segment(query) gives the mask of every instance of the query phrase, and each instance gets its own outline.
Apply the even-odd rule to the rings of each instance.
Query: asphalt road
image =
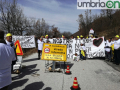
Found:
[[[78,83],[80,86],[81,90],[120,90],[120,72],[116,70],[109,65],[105,62],[103,60],[93,59],[95,60],[90,59],[83,61],[75,62],[71,59],[68,59],[67,61],[67,65],[70,65],[70,71],[73,73],[70,75],[65,75],[64,73],[54,72],[46,72],[45,74],[45,61],[37,59],[37,53],[34,54],[24,59],[23,65],[26,65],[26,68],[24,68],[21,70],[21,74],[17,75],[12,75],[12,76],[14,79],[12,83],[9,88],[9,90],[71,90],[70,88],[73,84],[74,77],[77,77]],[[61,63],[62,67],[63,69],[63,63]]]

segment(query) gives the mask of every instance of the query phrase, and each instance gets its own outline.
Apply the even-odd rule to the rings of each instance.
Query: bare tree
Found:
[[[60,37],[60,30],[59,32],[58,27],[54,27],[54,26],[53,24],[52,29],[53,36],[58,37]]]
[[[92,28],[90,26],[92,23],[91,10],[87,10],[86,12],[85,10],[85,18],[81,13],[79,16],[78,20],[79,26],[79,30],[84,30],[84,32],[82,32],[82,34],[87,35],[87,33],[88,33],[90,28]]]
[[[0,0],[0,21],[1,29],[3,30],[7,33],[12,33],[18,35],[23,35],[24,32],[30,28],[28,27],[31,27],[28,20],[24,15],[21,8],[17,5],[17,1],[16,0],[12,0],[12,2],[11,2],[7,0],[2,1],[4,0]]]
[[[71,38],[69,37],[73,34],[71,32],[67,32],[65,31],[61,34],[63,35],[67,38]]]

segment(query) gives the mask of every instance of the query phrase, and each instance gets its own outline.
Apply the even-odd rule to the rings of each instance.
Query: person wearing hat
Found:
[[[120,42],[119,35],[117,35],[115,36],[114,47],[114,56],[115,62],[113,62],[117,65],[119,65],[120,63]]]
[[[66,39],[64,35],[61,36],[63,37],[61,38]]]
[[[80,60],[84,58],[81,56],[81,52],[83,46],[84,49],[84,42],[83,38],[84,40],[83,35],[80,35],[80,52],[79,50],[80,54]]]
[[[4,39],[4,32],[2,31],[0,31],[0,90],[8,90],[8,88],[11,83],[11,64],[14,59],[15,61],[15,53],[13,48],[7,45]]]
[[[46,35],[46,39],[48,39],[48,35]]]
[[[77,36],[77,39],[79,39],[79,36]]]
[[[14,74],[19,74],[16,72],[14,72],[13,67],[15,64],[17,60],[16,49],[13,41],[12,40],[12,35],[13,34],[10,33],[6,34],[6,44],[10,46],[14,49],[15,55],[14,60],[12,62],[11,69],[11,73]]]
[[[47,41],[49,41],[48,35],[46,35],[44,41],[43,42],[47,43]]]

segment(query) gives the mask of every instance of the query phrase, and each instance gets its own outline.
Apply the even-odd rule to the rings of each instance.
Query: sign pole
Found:
[[[64,74],[65,72],[65,68],[66,64],[65,66],[65,60],[64,63]]]

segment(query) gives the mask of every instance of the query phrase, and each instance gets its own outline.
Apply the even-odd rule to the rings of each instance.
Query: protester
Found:
[[[80,45],[80,60],[85,60],[86,58],[86,54],[85,56],[86,51],[85,53],[86,49],[84,45],[83,40]]]
[[[66,39],[65,36],[62,36],[63,39]]]
[[[94,30],[91,28],[89,32],[89,36],[94,35]]]
[[[114,62],[114,38],[112,36],[111,41],[111,45],[112,43],[111,48],[111,53],[112,57],[111,55],[111,61]]]
[[[62,37],[63,39],[63,34]]]
[[[16,49],[13,41],[12,40],[12,34],[10,33],[9,32],[6,36],[6,44],[10,46],[14,49],[15,55],[14,61],[12,61],[11,69],[11,73],[14,74],[19,74],[20,71],[18,69],[18,73],[13,70],[13,66],[15,65],[17,60]]]
[[[48,39],[48,35],[46,35],[46,39]]]
[[[72,34],[71,39],[74,39],[74,36]]]
[[[111,44],[114,44],[114,38],[112,36],[111,40]]]
[[[91,34],[91,38],[94,38],[93,34],[92,36]]]
[[[109,46],[113,45],[111,43],[111,38],[108,38],[110,39],[106,41],[105,50],[105,60],[111,61],[111,56],[112,56],[111,54],[112,50],[111,52],[111,47]]]
[[[45,38],[43,38],[43,41],[44,43],[47,43],[48,40],[49,40],[48,35],[45,36]],[[44,37],[44,36],[43,36]]]
[[[85,38],[88,39],[88,36]]]
[[[39,38],[41,39],[38,39],[37,44],[38,42],[38,59],[42,59],[39,57],[41,57],[43,45],[43,38]]]
[[[13,60],[17,60],[15,58],[15,53],[13,48],[7,45],[5,41],[4,40],[4,32],[2,31],[0,31],[0,90],[8,90],[8,88],[11,83],[11,65]]]
[[[77,36],[77,39],[79,39],[79,36]]]
[[[117,65],[119,65],[120,63],[120,42],[119,35],[117,35],[115,36],[114,49],[114,56],[115,62],[113,62]]]
[[[84,42],[84,40],[83,35],[80,35],[80,43],[86,44]]]
[[[80,35],[80,39],[82,40],[83,39],[83,35]]]
[[[77,53],[75,53],[75,57],[74,57],[73,61],[79,61],[79,57]]]

